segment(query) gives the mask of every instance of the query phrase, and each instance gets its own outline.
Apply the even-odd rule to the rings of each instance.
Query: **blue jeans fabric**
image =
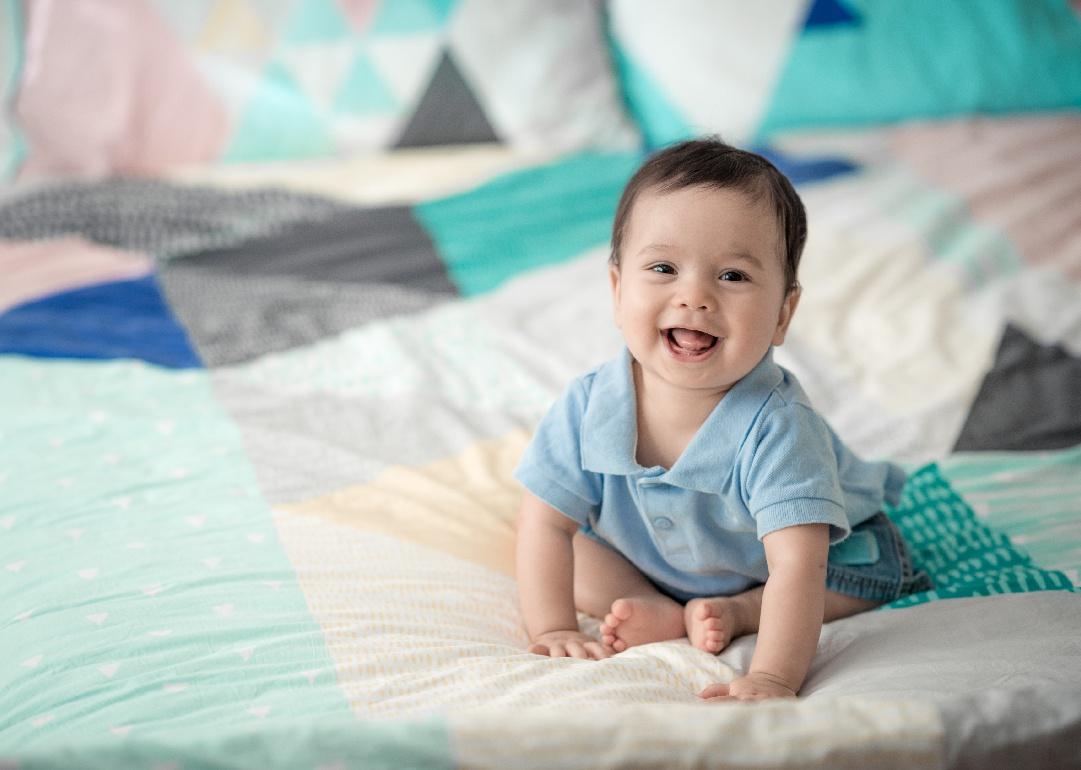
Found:
[[[932,582],[924,571],[914,572],[909,551],[900,532],[886,514],[881,512],[853,528],[848,539],[831,548],[827,568],[826,586],[828,590],[857,598],[882,602],[890,602],[909,594],[932,589]]]

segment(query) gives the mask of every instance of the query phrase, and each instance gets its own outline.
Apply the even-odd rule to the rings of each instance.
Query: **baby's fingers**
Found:
[[[714,683],[703,689],[698,695],[698,697],[705,700],[717,698],[718,699],[725,699],[729,698],[729,688],[728,684],[722,683]]]
[[[607,648],[601,644],[596,642],[586,643],[585,647],[591,658],[599,660],[609,657],[611,654]]]
[[[581,659],[589,659],[591,656],[584,645],[580,642],[575,641],[567,642],[566,651],[568,656]]]

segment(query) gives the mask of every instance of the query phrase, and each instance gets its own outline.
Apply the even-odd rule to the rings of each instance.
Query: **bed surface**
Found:
[[[801,700],[748,706],[697,703],[693,693],[746,667],[754,639],[741,639],[716,658],[677,641],[644,646],[599,663],[529,656],[517,608],[512,559],[517,488],[510,475],[533,427],[566,381],[618,352],[605,273],[607,231],[620,189],[641,156],[624,151],[542,155],[491,148],[390,153],[342,167],[281,164],[243,171],[194,169],[153,179],[42,183],[6,190],[0,200],[0,630],[0,767],[477,767],[562,765],[688,767],[990,766],[1075,767],[1081,756],[1081,262],[1081,181],[1081,116],[1068,112],[1020,117],[965,119],[858,132],[785,134],[769,151],[797,183],[812,225],[801,273],[805,296],[777,361],[793,370],[840,435],[863,456],[895,459],[939,492],[893,514],[928,539],[920,553],[940,577],[935,593],[826,626]]]

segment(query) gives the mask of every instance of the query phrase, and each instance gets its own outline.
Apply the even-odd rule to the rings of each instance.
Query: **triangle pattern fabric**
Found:
[[[282,62],[270,62],[265,77],[246,106],[242,118],[225,155],[227,161],[264,160],[322,156],[334,153],[335,145],[324,118],[299,87],[291,74]]]
[[[357,46],[352,40],[316,45],[290,46],[279,53],[279,61],[288,68],[294,83],[298,86],[317,108],[321,116],[329,113],[342,84],[347,78],[357,54]]]
[[[385,0],[381,5],[371,29],[372,34],[380,36],[412,34],[437,30],[442,26],[448,10],[426,0]]]
[[[1007,325],[991,371],[986,376],[970,410],[954,451],[1019,450],[1023,451],[1059,449],[1081,444],[1081,358],[1072,355],[1061,346],[1043,346],[1013,325]]]
[[[353,60],[341,82],[333,103],[333,111],[339,115],[377,115],[389,113],[396,107],[395,96],[383,81],[378,70],[366,52],[359,49],[354,55]]]
[[[427,146],[460,143],[483,143],[500,141],[483,110],[448,51],[445,51],[427,90],[396,144],[398,148]]]
[[[162,295],[154,275],[139,279],[106,283],[61,293],[19,306],[0,316],[0,353],[48,358],[99,359],[138,359],[169,368],[199,368],[203,364],[192,347],[184,330],[173,316]]]
[[[218,52],[243,52],[256,61],[270,45],[271,33],[264,18],[251,6],[248,0],[220,0],[211,10],[198,37],[198,45],[202,50]]]
[[[301,0],[291,19],[284,27],[283,43],[288,44],[325,43],[347,39],[351,33],[351,28],[339,5],[333,0]]]

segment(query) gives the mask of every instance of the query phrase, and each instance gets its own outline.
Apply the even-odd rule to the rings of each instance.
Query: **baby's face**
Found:
[[[645,385],[662,382],[680,389],[703,390],[723,394],[755,367],[772,345],[782,344],[799,292],[788,292],[781,262],[780,234],[775,215],[766,201],[755,202],[740,191],[697,186],[660,194],[649,189],[642,192],[633,206],[623,241],[620,266],[610,268],[616,321],[632,354],[640,366]]]

